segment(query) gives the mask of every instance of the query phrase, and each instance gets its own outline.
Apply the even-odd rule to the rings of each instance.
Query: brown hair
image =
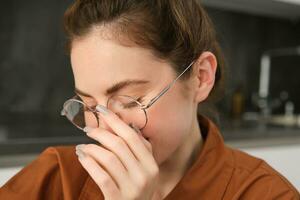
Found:
[[[169,62],[177,74],[181,73],[190,62],[197,58],[205,51],[210,51],[216,56],[218,63],[215,85],[208,99],[212,100],[216,100],[223,95],[224,65],[224,61],[223,56],[216,38],[216,34],[211,21],[206,12],[202,7],[198,0],[76,0],[66,11],[64,17],[64,26],[67,37],[67,49],[70,50],[73,40],[86,35],[95,27],[105,25],[109,25],[114,31],[114,35],[125,36],[137,45],[150,49],[155,56]],[[191,70],[188,70],[181,79],[190,78]]]

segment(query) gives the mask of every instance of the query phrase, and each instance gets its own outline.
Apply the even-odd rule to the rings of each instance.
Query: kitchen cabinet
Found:
[[[236,11],[241,12],[258,15],[273,17],[288,19],[293,20],[300,20],[300,0],[203,0],[201,1],[204,6],[222,9]]]

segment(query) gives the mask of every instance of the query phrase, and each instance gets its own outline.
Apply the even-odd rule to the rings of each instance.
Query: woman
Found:
[[[66,102],[62,113],[76,126],[86,132],[87,136],[95,140],[96,144],[81,144],[76,147],[49,147],[34,161],[4,185],[0,193],[1,199],[105,199],[109,200],[136,199],[148,200],[171,199],[299,199],[299,194],[287,180],[262,160],[226,146],[216,125],[208,118],[198,114],[199,107],[218,98],[224,77],[223,71],[222,57],[210,19],[197,0],[76,0],[65,13],[65,28],[68,38],[68,44],[74,77],[76,96]]]

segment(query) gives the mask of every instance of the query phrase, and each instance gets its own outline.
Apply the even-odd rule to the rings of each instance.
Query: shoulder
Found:
[[[71,197],[75,195],[79,195],[80,189],[83,185],[87,177],[87,174],[78,161],[75,152],[75,146],[58,146],[54,147],[50,147],[44,150],[36,159],[26,166],[6,183],[0,190],[0,199],[7,197],[15,199],[21,199],[25,195],[31,199],[53,199]],[[66,198],[71,199],[73,198]]]
[[[280,199],[284,200],[295,199],[300,199],[299,193],[289,181],[283,176],[262,159],[257,158],[239,150],[226,147],[230,153],[232,157],[232,161],[231,165],[233,168],[233,173],[227,188],[227,194],[232,196],[232,199],[238,199],[242,198],[247,199]]]

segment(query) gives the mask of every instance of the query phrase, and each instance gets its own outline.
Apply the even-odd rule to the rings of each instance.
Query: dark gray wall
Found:
[[[217,30],[220,42],[227,60],[227,89],[225,98],[221,103],[220,101],[221,112],[227,114],[230,112],[230,103],[232,95],[238,85],[242,85],[246,100],[246,109],[249,110],[254,109],[251,104],[251,95],[258,91],[260,63],[260,58],[263,52],[267,50],[276,48],[293,47],[300,45],[300,21],[292,21],[276,18],[257,16],[235,12],[224,11],[211,8],[206,8],[213,21]],[[300,74],[300,66],[295,73]]]
[[[0,53],[0,111],[31,112],[45,112],[49,114],[56,114],[58,108],[67,94],[70,94],[70,90],[72,83],[71,71],[68,59],[63,53],[64,38],[62,30],[62,16],[65,9],[70,1],[52,0],[37,0],[23,1],[12,0],[1,2],[0,13],[0,25],[1,31],[0,40],[1,44]]]
[[[29,0],[25,1],[11,0],[1,1],[0,12],[0,44],[0,123],[15,125],[15,119],[23,120],[32,118],[36,120],[44,121],[51,120],[58,123],[62,123],[59,113],[65,99],[72,96],[73,79],[68,57],[63,53],[64,37],[62,29],[62,17],[64,11],[71,0]],[[238,84],[242,84],[248,101],[247,105],[250,109],[249,96],[258,89],[259,62],[260,56],[267,49],[280,47],[300,45],[300,38],[299,23],[293,23],[289,21],[273,18],[260,17],[244,14],[207,8],[216,26],[221,43],[228,62],[228,87],[225,98],[219,105],[223,115],[229,112],[232,92]]]

